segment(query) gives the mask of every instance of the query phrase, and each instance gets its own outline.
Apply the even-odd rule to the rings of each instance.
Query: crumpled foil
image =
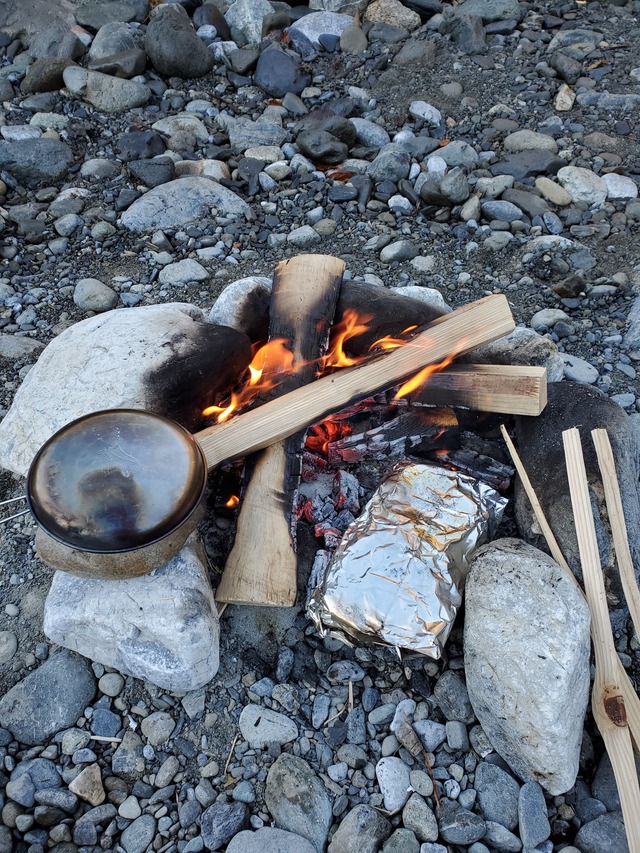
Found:
[[[380,485],[359,517],[347,530],[334,556],[309,596],[307,614],[321,634],[329,633],[359,642],[383,644],[439,659],[459,608],[470,559],[477,547],[491,537],[508,501],[491,487],[469,476],[433,465],[405,465],[394,467],[390,476]]]

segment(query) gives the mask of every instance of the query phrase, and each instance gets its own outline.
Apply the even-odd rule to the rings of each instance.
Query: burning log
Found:
[[[293,498],[300,479],[300,451],[303,439],[298,433],[264,450],[256,462],[238,516],[235,542],[216,593],[216,600],[229,603],[247,603],[290,607],[295,603],[297,582],[297,563],[294,538],[295,522],[291,516]],[[315,379],[318,358],[326,345],[344,268],[342,260],[327,256],[307,255],[280,262],[275,273],[271,300],[270,340],[284,339],[291,342],[293,359],[287,378],[277,386],[277,394],[284,394]]]

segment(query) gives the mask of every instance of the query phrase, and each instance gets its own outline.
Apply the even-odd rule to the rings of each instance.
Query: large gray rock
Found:
[[[145,47],[149,59],[157,71],[165,75],[180,77],[185,79],[202,77],[213,69],[214,59],[213,54],[197,35],[184,8],[178,4],[161,4],[152,11],[145,38]]]
[[[46,30],[53,34],[62,40],[75,22],[75,12],[78,6],[71,0],[59,0],[55,4],[48,0],[32,0],[28,3],[17,3],[13,0],[0,0],[0,29],[12,38],[20,38],[25,45],[30,45],[32,38]],[[44,55],[35,52],[35,56]]]
[[[150,574],[125,580],[109,581],[82,578],[63,572],[56,572],[45,604],[44,632],[53,641],[120,672],[152,683],[165,690],[186,691],[199,689],[215,676],[219,665],[219,619],[208,576],[204,552],[195,534],[173,560]]]
[[[599,468],[590,434],[592,429],[603,428],[608,431],[615,459],[632,558],[636,567],[640,566],[640,527],[634,521],[640,517],[640,492],[638,484],[640,469],[632,421],[624,410],[600,391],[584,383],[564,381],[548,384],[548,405],[538,418],[517,418],[516,423],[516,440],[522,459],[547,519],[574,574],[581,579],[582,573],[571,506],[561,431],[578,425],[581,434],[601,561],[609,594],[620,602],[624,601],[608,529],[602,521],[605,512]],[[523,490],[518,482],[516,488],[516,518],[520,536],[540,548],[545,546]]]
[[[78,66],[68,66],[63,73],[63,79],[66,87],[76,98],[81,98],[94,106],[102,112],[111,113],[120,113],[144,105],[149,99],[151,95],[150,89],[144,84],[95,71],[89,71]]]
[[[575,585],[549,556],[519,540],[503,539],[481,548],[474,559],[467,579],[464,648],[467,687],[474,711],[493,746],[522,779],[536,781],[552,795],[564,793],[574,784],[578,769],[584,717],[589,695],[590,618],[588,606]]]
[[[295,722],[288,717],[271,709],[254,704],[249,704],[243,708],[239,721],[239,727],[242,735],[252,748],[263,749],[272,744],[282,745],[298,738],[298,728]]]
[[[490,23],[503,20],[512,19],[519,21],[523,16],[523,11],[518,0],[466,0],[459,8],[463,14],[482,17],[483,23]]]
[[[70,147],[61,141],[47,138],[27,139],[14,142],[4,141],[0,142],[0,169],[6,170],[21,184],[29,188],[33,188],[54,183],[65,176],[74,159],[73,153]]]
[[[377,853],[381,844],[389,837],[392,828],[390,822],[381,814],[370,806],[362,804],[352,809],[342,821],[329,846],[328,853]]]
[[[265,802],[278,827],[301,835],[313,844],[318,853],[323,853],[332,819],[332,809],[330,800],[324,785],[304,760],[283,752],[270,768],[266,783]]]
[[[234,281],[226,286],[212,307],[209,316],[209,322],[216,324],[229,326],[246,333],[253,340],[259,339],[260,335],[265,323],[265,317],[268,313],[272,282],[270,278],[258,276],[251,276]],[[2,335],[0,335],[0,347],[2,343]]]
[[[35,745],[45,744],[53,734],[74,724],[91,702],[96,690],[96,681],[88,661],[68,650],[62,649],[56,651],[36,670],[28,675],[5,694],[0,700],[0,719],[3,727],[9,730],[22,744]]]
[[[107,24],[100,28],[93,41],[88,52],[88,59],[92,61],[101,60],[121,52],[144,48],[144,32],[139,28],[130,26],[127,22],[114,22]]]
[[[349,15],[332,12],[319,11],[308,14],[300,18],[292,25],[290,29],[295,31],[301,33],[317,48],[320,44],[319,39],[320,35],[327,34],[334,35],[340,37],[343,31],[349,26],[353,24],[353,18]]]
[[[171,416],[190,428],[199,403],[211,395],[212,382],[219,393],[231,386],[250,359],[249,339],[235,330],[206,323],[202,310],[189,304],[170,303],[165,305],[113,310],[87,319],[70,327],[50,342],[18,390],[8,413],[0,424],[0,466],[24,477],[35,454],[45,441],[66,424],[83,415],[106,408],[140,408]],[[221,348],[229,354],[229,369],[222,370],[222,377],[197,362],[198,358]],[[176,398],[182,386],[192,388],[192,400],[185,402],[193,414],[181,410]],[[230,367],[237,355],[241,361]]]
[[[211,208],[216,207],[222,214],[243,215],[248,208],[246,202],[230,190],[213,181],[203,177],[187,177],[168,182],[152,189],[134,202],[122,215],[120,222],[127,230],[137,232],[151,231],[181,227],[211,214]]]

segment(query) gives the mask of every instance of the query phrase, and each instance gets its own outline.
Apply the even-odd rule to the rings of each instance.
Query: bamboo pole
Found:
[[[592,636],[596,665],[596,670],[592,695],[592,711],[611,761],[620,797],[627,838],[631,852],[640,851],[640,788],[636,771],[623,691],[619,674],[619,661],[613,641],[591,505],[579,431],[574,428],[563,432],[563,439],[571,499],[585,586],[585,593],[592,613]]]

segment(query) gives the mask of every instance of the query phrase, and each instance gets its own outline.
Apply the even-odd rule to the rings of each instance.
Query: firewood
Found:
[[[300,452],[304,437],[293,435],[267,448],[255,461],[237,520],[235,541],[216,592],[217,601],[268,606],[294,606],[297,588],[297,560],[294,540],[295,524],[290,515],[300,475]],[[276,266],[270,308],[270,339],[284,338],[291,342],[293,357],[293,372],[276,388],[279,396],[315,379],[315,362],[326,346],[344,269],[344,262],[332,256],[303,255],[282,262]]]
[[[611,528],[617,562],[625,597],[632,619],[637,637],[640,637],[640,592],[637,583],[626,530],[626,525],[613,454],[608,434],[605,429],[594,429],[591,434],[594,443],[603,484],[607,511]]]
[[[458,309],[434,321],[420,333],[402,346],[355,367],[340,370],[237,417],[205,429],[195,434],[210,469],[226,460],[245,455],[268,446],[379,390],[391,387],[419,372],[421,377],[424,368],[473,350],[510,333],[515,325],[506,297],[501,294],[495,294]]]
[[[409,401],[414,404],[449,406],[516,415],[538,416],[545,407],[547,396],[547,380],[545,367],[510,365],[455,364],[430,377],[423,387],[409,396]]]
[[[586,473],[579,431],[574,428],[563,432],[563,439],[571,499],[585,586],[585,593],[592,615],[592,633],[596,666],[592,698],[592,711],[611,761],[619,793],[629,848],[632,852],[640,850],[640,788],[634,760],[630,729],[627,718],[624,692],[620,677],[619,661],[613,640]]]

